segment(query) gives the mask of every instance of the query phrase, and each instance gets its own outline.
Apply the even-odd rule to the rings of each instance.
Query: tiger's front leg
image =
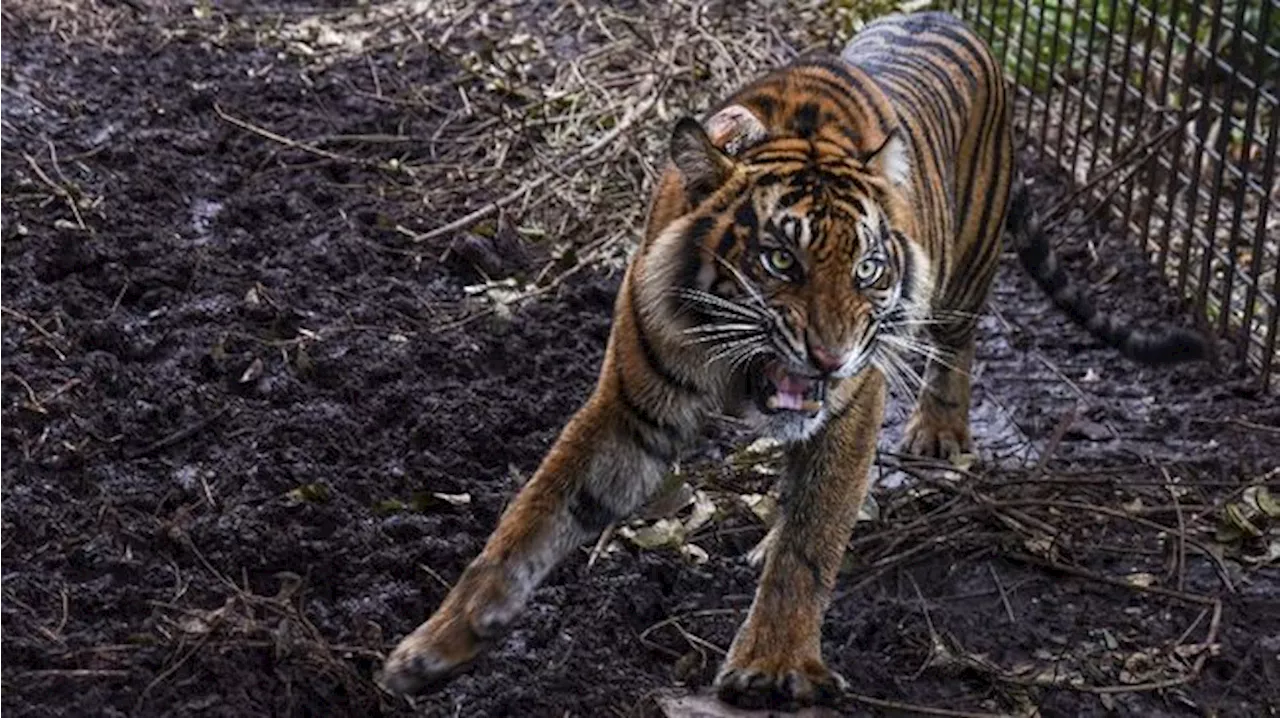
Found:
[[[538,469],[504,513],[481,553],[467,568],[433,615],[399,643],[386,662],[379,680],[385,689],[398,694],[414,694],[436,686],[463,669],[505,634],[537,586],[560,560],[612,522],[633,512],[657,490],[677,448],[673,437],[661,425],[643,425],[634,412],[644,410],[629,402],[611,340],[600,381],[593,396],[570,421]]]
[[[884,380],[878,370],[869,369],[838,386],[837,393],[848,398],[844,403],[832,402],[834,416],[814,439],[791,446],[782,513],[773,533],[760,582],[748,616],[734,640],[716,682],[720,699],[747,708],[797,706],[833,700],[843,688],[844,680],[826,667],[821,655],[821,624],[854,523],[867,491],[870,468],[883,415],[885,397]]]

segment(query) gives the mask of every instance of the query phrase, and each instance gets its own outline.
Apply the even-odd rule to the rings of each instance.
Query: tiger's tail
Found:
[[[1139,329],[1120,317],[1099,310],[1081,286],[1070,279],[1052,247],[1031,201],[1027,184],[1019,176],[1016,180],[1006,226],[1012,237],[1022,263],[1038,284],[1071,319],[1104,343],[1119,350],[1121,354],[1140,363],[1154,365],[1168,364],[1206,359],[1210,356],[1210,342],[1202,333],[1168,324]]]

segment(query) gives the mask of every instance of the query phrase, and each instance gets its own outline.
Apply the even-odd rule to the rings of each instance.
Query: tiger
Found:
[[[1196,331],[1163,324],[1141,329],[1099,310],[1065,271],[1049,242],[1015,161],[1011,92],[990,47],[961,20],[942,11],[888,15],[863,27],[837,55],[806,55],[749,83],[712,108],[703,122],[684,116],[671,131],[668,161],[652,192],[642,238],[623,275],[597,383],[433,615],[400,641],[385,662],[378,680],[389,693],[413,694],[437,688],[503,638],[540,582],[565,556],[637,510],[656,493],[675,458],[715,413],[733,413],[786,447],[779,514],[766,536],[762,569],[753,601],[713,681],[718,699],[742,708],[786,708],[836,701],[847,681],[827,667],[821,652],[821,624],[869,479],[888,392],[919,389],[902,444],[910,454],[946,459],[972,450],[969,411],[976,328],[996,271],[1003,233],[1009,233],[1023,265],[1059,308],[1104,343],[1137,362],[1156,364],[1205,358],[1208,341]]]

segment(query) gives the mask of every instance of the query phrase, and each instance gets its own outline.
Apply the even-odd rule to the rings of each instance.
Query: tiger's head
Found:
[[[894,129],[863,138],[837,128],[819,128],[804,135],[770,133],[747,108],[735,104],[714,114],[706,126],[687,117],[676,125],[671,142],[671,159],[681,181],[680,212],[654,205],[650,222],[667,220],[654,241],[671,249],[679,264],[671,294],[677,317],[688,317],[685,340],[703,350],[708,361],[744,378],[750,392],[747,412],[771,435],[793,440],[810,436],[825,420],[830,385],[875,364],[892,376],[909,369],[896,352],[923,320],[932,288],[932,271],[923,249],[913,241],[909,197],[910,166],[904,141]]]

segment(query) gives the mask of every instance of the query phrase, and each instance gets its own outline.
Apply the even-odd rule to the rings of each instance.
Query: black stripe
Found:
[[[681,286],[695,288],[702,263],[707,259],[704,255],[705,240],[714,224],[714,220],[708,216],[698,218],[693,222],[685,239],[684,249],[685,257],[681,274]],[[674,306],[678,309],[681,303],[673,296]]]
[[[885,60],[875,59],[869,60],[867,65],[876,69],[878,78],[887,75],[896,74],[909,80],[913,78],[902,70],[907,67],[932,77],[945,92],[946,98],[956,111],[963,111],[967,97],[955,84],[952,76],[936,63],[918,55],[902,53]]]
[[[954,127],[951,121],[953,113],[949,112],[938,93],[933,91],[922,91],[920,77],[899,68],[895,70],[884,70],[877,79],[890,90],[900,104],[908,106],[920,119],[929,120],[934,132],[941,135],[944,141],[953,145]],[[928,85],[929,90],[934,90],[934,85]]]
[[[951,77],[934,64],[919,62],[913,58],[904,56],[897,59],[897,64],[885,63],[880,69],[879,80],[884,81],[895,81],[899,83],[899,94],[904,95],[909,92],[913,95],[915,102],[929,105],[937,115],[936,120],[952,146],[959,141],[959,132],[954,123],[956,116],[965,112],[967,108],[965,98],[951,80]],[[904,66],[929,75],[936,81],[936,85],[927,87],[931,91],[923,91],[919,86],[918,78],[905,71]],[[944,91],[941,95],[936,91],[939,87]]]
[[[636,424],[634,435],[642,451],[667,464],[671,463],[675,457],[674,437],[678,437],[681,433],[678,428],[665,422],[654,416],[636,402],[626,385],[621,369],[618,369],[618,393],[621,404]],[[665,445],[659,446],[651,434],[657,434]]]
[[[923,132],[923,142],[919,141],[916,133],[910,122],[903,122],[902,127],[908,139],[913,156],[913,169],[916,174],[926,176],[914,184],[923,189],[922,198],[929,206],[926,216],[941,217],[948,209],[942,206],[942,201],[936,189],[945,180],[940,175],[941,167],[946,161],[933,142],[932,132]],[[929,181],[931,177],[937,181]],[[945,254],[941,259],[945,262]],[[928,161],[932,158],[933,162]]]
[[[717,245],[716,251],[717,255],[723,258],[727,257],[729,250],[733,247],[737,240],[734,225],[729,225],[724,231]]]
[[[790,123],[791,130],[798,136],[805,139],[811,139],[819,126],[819,108],[817,104],[812,102],[801,103],[794,111]]]
[[[619,397],[623,406],[635,420],[644,426],[657,431],[668,431],[674,429],[651,414],[637,403],[627,387],[620,365],[618,371]]]
[[[893,125],[887,116],[883,114],[880,107],[874,100],[875,94],[868,90],[867,86],[851,74],[842,69],[840,73],[834,73],[847,83],[848,87],[843,87],[820,75],[807,75],[807,79],[821,83],[840,92],[847,94],[859,111],[860,116],[863,106],[871,112],[882,134],[886,134],[892,130]],[[830,65],[821,65],[826,69],[831,69]],[[851,118],[856,113],[850,111]]]
[[[754,108],[762,122],[767,126],[771,124],[777,107],[777,102],[773,98],[762,92],[758,92],[747,97],[742,102],[750,109]]]
[[[958,230],[963,232],[968,223],[973,210],[974,188],[979,176],[982,153],[983,149],[989,144],[991,135],[997,125],[1002,125],[998,119],[993,122],[989,116],[993,103],[989,102],[984,108],[979,127],[981,131],[976,139],[973,149],[973,156],[967,164],[969,174],[960,195],[961,201],[961,212]]]
[[[907,240],[901,232],[894,231],[893,234],[894,244],[896,248],[895,254],[898,256],[900,277],[900,296],[910,299],[914,297],[914,293],[916,289],[916,277],[914,273],[914,266],[910,259],[909,249],[906,245]]]
[[[751,229],[755,229],[758,224],[758,218],[754,206],[751,201],[748,199],[743,201],[735,211],[734,219],[735,225]]]
[[[948,28],[935,28],[932,34],[934,46],[946,47],[945,40],[959,45],[970,56],[971,62],[965,65],[977,65],[982,71],[987,85],[991,84],[992,70],[1000,71],[988,63],[990,56],[986,49],[986,42],[975,35],[965,25],[958,25]]]
[[[804,152],[777,148],[768,143],[764,143],[743,154],[743,159],[757,166],[767,164],[805,164],[808,160],[808,155]],[[787,171],[781,167],[779,171]]]
[[[587,486],[581,486],[568,504],[569,513],[584,531],[590,534],[597,534],[609,525],[621,517],[602,503]]]
[[[995,176],[989,178],[983,206],[983,213],[980,219],[978,237],[979,241],[985,240],[991,229],[991,225],[997,193],[1006,189],[1004,182],[1009,172],[1006,165],[1013,160],[1005,156],[1006,144],[1002,140],[1007,134],[1008,113],[1003,104],[999,103],[996,126],[986,145],[997,143],[992,149]],[[982,157],[982,150],[989,149],[985,145],[979,148],[978,156]]]
[[[939,35],[962,46],[971,56],[976,64],[982,68],[988,87],[1003,80],[1003,71],[993,59],[985,41],[974,33],[966,26],[962,24],[957,24],[948,31],[938,31]]]
[[[920,51],[935,51],[949,60],[965,77],[970,84],[971,91],[975,91],[979,85],[979,79],[973,72],[970,62],[966,62],[953,48],[943,43],[919,39],[908,34],[898,34],[894,33],[891,43],[900,47]],[[988,74],[984,69],[984,80]],[[928,53],[922,53],[926,58]]]
[[[845,120],[851,122],[855,119],[862,119],[862,106],[854,92],[854,87],[839,84],[822,75],[802,75],[805,82],[804,90],[827,100],[838,107],[846,116]]]

